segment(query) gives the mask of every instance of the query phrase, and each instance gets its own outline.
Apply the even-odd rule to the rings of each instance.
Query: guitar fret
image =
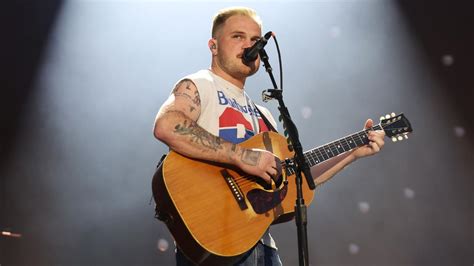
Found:
[[[361,132],[361,138],[364,144],[368,144],[369,143],[368,136],[368,130],[365,130]]]
[[[310,164],[315,165],[316,163],[316,161],[312,153],[309,153],[309,160],[307,159],[308,160]]]
[[[344,150],[343,146],[339,140],[335,142],[339,143],[336,145],[336,148],[339,154],[343,153],[345,152],[345,148]]]
[[[329,158],[333,157],[334,155],[332,152],[332,150],[330,146],[330,143],[329,145],[325,145],[324,148],[325,151]],[[330,154],[331,151],[332,157]]]
[[[311,149],[311,153],[315,156],[316,160],[316,162],[320,162],[321,160],[321,158],[319,154],[318,153],[317,149],[313,149],[312,151]]]
[[[317,159],[318,157],[318,163],[323,162],[324,162],[324,158],[319,150],[317,148],[313,150],[313,152],[316,156]]]
[[[312,155],[313,153],[316,159],[315,162],[317,163],[321,163],[319,162],[323,161],[323,157],[322,159],[320,155],[319,155],[317,150],[312,150]]]
[[[334,156],[340,155],[337,153],[337,149],[333,148],[335,147],[334,144],[335,143],[331,143],[327,145],[329,146],[331,152],[333,155]]]
[[[358,137],[355,139],[355,141],[357,145],[358,146],[364,144],[364,142],[361,136],[360,137],[360,133],[357,133],[354,135]]]
[[[369,143],[368,136],[368,132],[371,130],[379,130],[384,128],[378,125],[368,129],[366,129],[348,136],[342,138],[321,146],[308,151],[304,153],[305,158],[308,163],[312,166],[316,165],[327,160],[358,147]],[[295,170],[291,170],[287,172],[293,174]]]
[[[351,150],[351,148],[348,142],[348,139],[346,138],[344,138],[340,140],[340,144],[341,143],[344,150],[347,151]]]
[[[330,158],[326,153],[324,149],[324,147],[320,147],[318,150],[322,156],[322,159],[325,160],[329,159]]]
[[[316,162],[319,163],[325,160],[323,159],[325,158],[322,158],[321,154],[318,154],[318,150],[313,150],[312,152],[314,155],[316,159]]]
[[[317,151],[313,151],[312,153],[314,158],[315,158],[314,162],[317,163],[319,163],[321,160],[320,156],[318,155]]]
[[[354,136],[350,136],[348,139],[348,144],[351,149],[356,148],[357,146],[357,145],[353,137]]]
[[[342,139],[338,142],[340,142],[342,147],[344,151],[348,151],[350,150],[350,146],[348,145],[346,140],[344,139]]]

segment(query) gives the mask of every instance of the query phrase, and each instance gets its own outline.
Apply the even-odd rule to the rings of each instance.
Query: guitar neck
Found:
[[[330,159],[341,154],[352,150],[358,147],[369,144],[368,136],[368,132],[374,130],[380,130],[384,129],[379,125],[358,132],[334,141],[330,143],[317,147],[308,151],[304,152],[304,156],[309,166],[311,167]],[[294,174],[294,170],[292,168],[287,170],[289,170],[290,174]]]

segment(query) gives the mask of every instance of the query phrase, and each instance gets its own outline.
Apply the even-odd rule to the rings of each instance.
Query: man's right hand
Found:
[[[242,148],[240,152],[237,153],[238,157],[236,159],[236,165],[241,169],[248,174],[262,178],[266,182],[270,184],[272,179],[276,179],[277,177],[281,175],[281,162],[275,155],[268,151],[260,149],[250,149]]]

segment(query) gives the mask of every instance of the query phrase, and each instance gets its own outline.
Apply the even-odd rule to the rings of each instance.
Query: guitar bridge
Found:
[[[226,169],[223,169],[220,171],[231,191],[238,205],[241,210],[244,210],[248,208],[247,204],[246,204],[244,196],[238,185],[235,181],[234,179]]]

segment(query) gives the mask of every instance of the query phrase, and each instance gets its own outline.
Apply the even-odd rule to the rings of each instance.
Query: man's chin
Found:
[[[249,77],[253,75],[257,72],[258,69],[255,70],[250,72],[246,75]]]
[[[259,65],[257,64],[255,65],[250,65],[252,66],[246,65],[247,66],[246,70],[246,74],[247,76],[251,76],[255,74],[258,70],[259,69]]]
[[[253,75],[257,72],[258,69],[254,69],[248,70],[248,69],[245,71],[240,71],[242,72],[238,73],[238,76],[240,76],[240,78],[245,78],[249,77]]]

